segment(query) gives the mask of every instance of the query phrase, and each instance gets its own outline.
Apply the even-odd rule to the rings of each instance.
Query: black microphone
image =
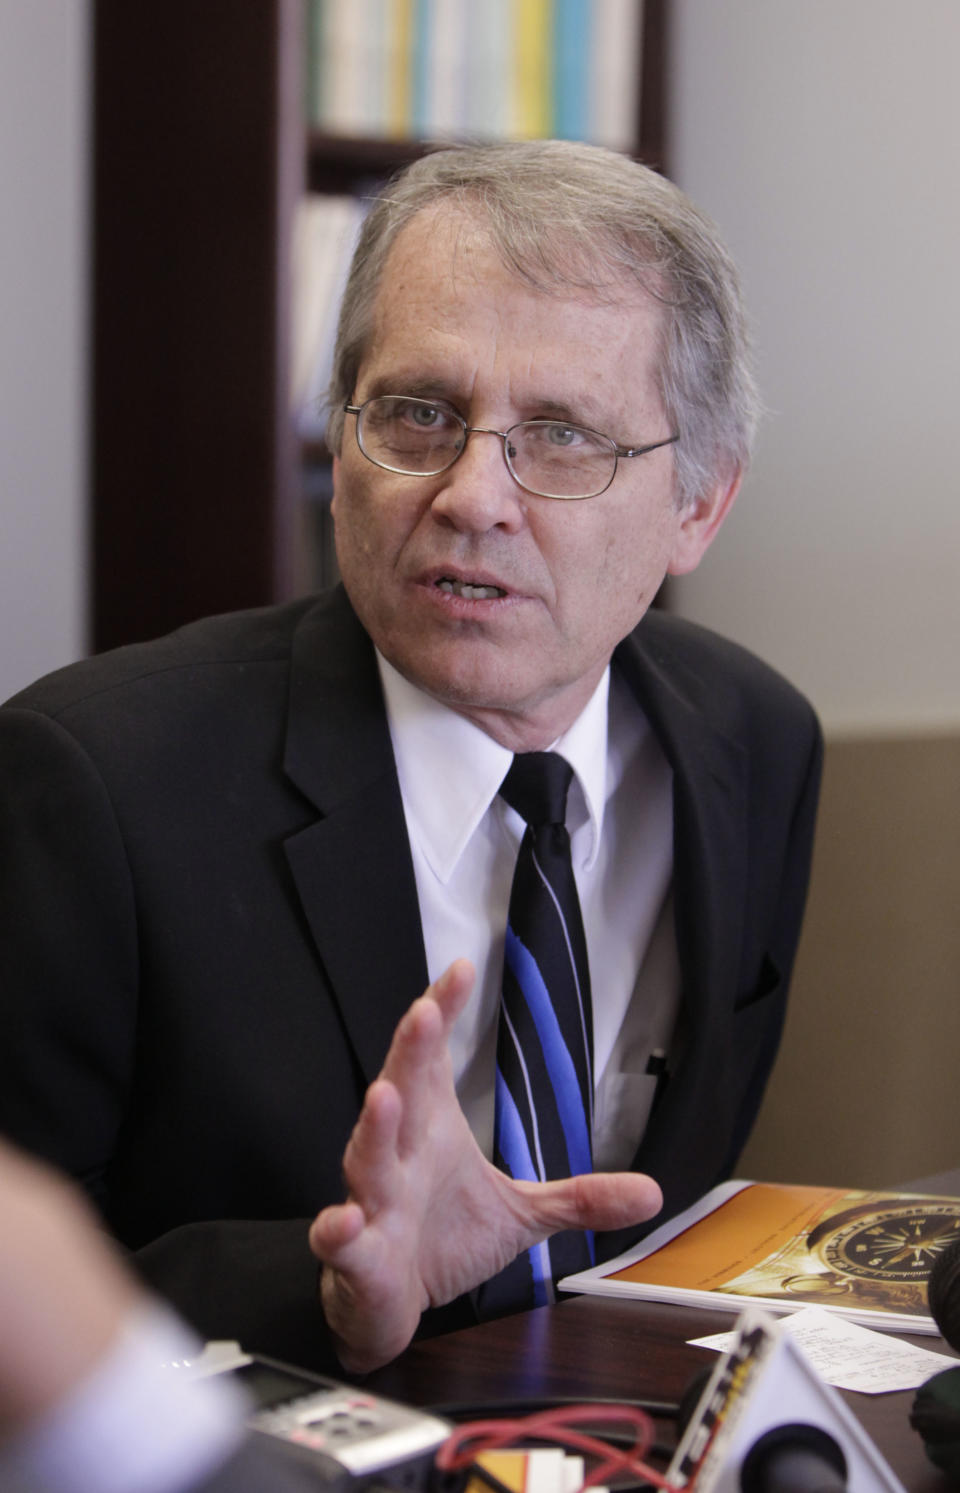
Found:
[[[798,1423],[779,1425],[769,1430],[752,1445],[740,1469],[741,1493],[843,1493],[848,1487],[846,1458],[838,1441],[826,1431],[811,1424]]]
[[[741,1493],[841,1493],[848,1488],[848,1468],[846,1458],[838,1441],[823,1428],[807,1423],[786,1423],[775,1425],[759,1436],[747,1452],[739,1471]],[[681,1436],[691,1420],[713,1371],[706,1367],[691,1380],[681,1400],[678,1409],[679,1432]]]
[[[910,1415],[910,1423],[921,1436],[929,1459],[952,1479],[960,1481],[960,1365],[941,1371],[921,1385],[915,1397]],[[929,1277],[927,1291],[930,1312],[941,1334],[950,1347],[960,1353],[960,1238],[949,1245],[936,1259]]]
[[[960,1353],[960,1237],[946,1247],[936,1258],[929,1277],[927,1291],[930,1312],[941,1334],[951,1348]]]

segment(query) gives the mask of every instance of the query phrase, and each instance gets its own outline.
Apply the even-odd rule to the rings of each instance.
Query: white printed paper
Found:
[[[955,1358],[906,1343],[886,1333],[875,1332],[817,1307],[808,1307],[783,1319],[783,1327],[799,1345],[823,1380],[838,1388],[874,1394],[914,1388],[933,1374],[957,1364]],[[733,1340],[733,1334],[724,1333],[690,1341],[691,1345],[726,1351]]]

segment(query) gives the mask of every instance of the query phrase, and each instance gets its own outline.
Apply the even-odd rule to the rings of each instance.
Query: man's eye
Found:
[[[440,424],[444,417],[443,412],[434,406],[422,405],[410,405],[407,416],[416,424],[424,428],[432,428]]]
[[[392,418],[424,431],[435,431],[447,428],[452,421],[449,412],[438,406],[413,400],[397,399],[393,405]]]
[[[544,427],[544,434],[548,444],[560,448],[569,448],[576,445],[581,436],[581,432],[575,427],[559,424],[550,424]]]

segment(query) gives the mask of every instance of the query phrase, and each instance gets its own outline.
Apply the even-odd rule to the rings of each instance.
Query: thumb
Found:
[[[659,1212],[663,1203],[661,1189],[651,1177],[640,1173],[590,1173],[540,1184],[523,1182],[515,1184],[523,1195],[528,1206],[527,1224],[530,1233],[529,1244],[535,1243],[553,1233],[563,1229],[617,1230],[647,1221]]]

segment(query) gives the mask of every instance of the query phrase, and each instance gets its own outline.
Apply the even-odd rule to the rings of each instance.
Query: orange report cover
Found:
[[[871,1327],[894,1331],[937,1332],[927,1310],[926,1284],[935,1256],[960,1235],[960,1198],[737,1181],[723,1184],[626,1253],[595,1268],[565,1278],[558,1284],[565,1290],[738,1310],[752,1301],[780,1314],[814,1303]]]

